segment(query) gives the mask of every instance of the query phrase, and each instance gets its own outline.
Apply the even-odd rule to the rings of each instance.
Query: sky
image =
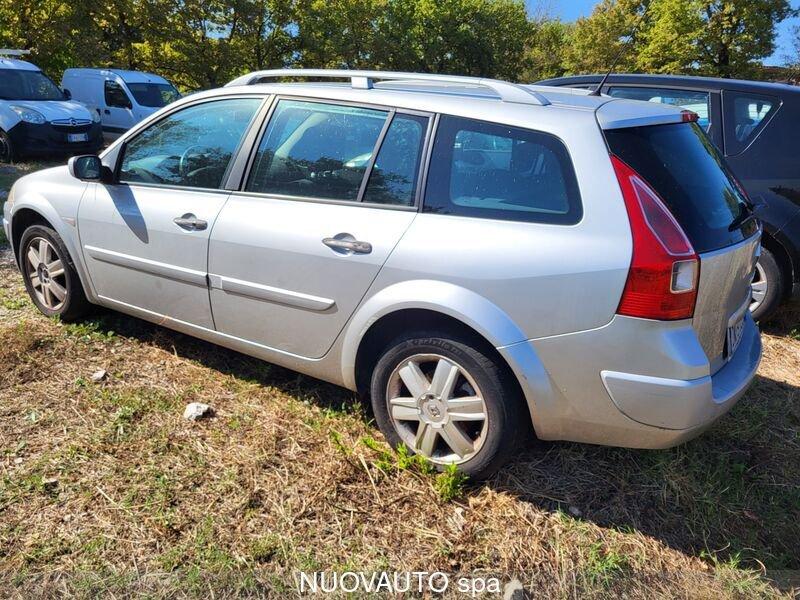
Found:
[[[559,18],[563,21],[573,21],[582,16],[587,16],[591,13],[594,6],[598,4],[597,0],[528,0],[529,7],[540,6],[545,7],[550,14]],[[768,65],[779,65],[784,63],[784,57],[791,52],[791,31],[794,26],[800,25],[800,18],[795,17],[784,21],[778,27],[777,48],[775,54],[764,61]],[[800,8],[800,0],[794,0],[790,3],[794,9]]]

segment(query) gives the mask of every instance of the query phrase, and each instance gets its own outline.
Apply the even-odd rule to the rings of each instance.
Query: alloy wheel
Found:
[[[464,368],[449,358],[435,354],[417,354],[406,359],[395,368],[388,381],[386,398],[392,423],[404,443],[418,453],[438,464],[459,464],[467,461],[479,451],[485,439],[488,427],[488,414],[483,395],[474,380]]]
[[[751,312],[755,312],[765,299],[767,295],[769,283],[764,268],[758,261],[756,265],[754,276],[751,286],[752,291],[750,309]]]
[[[43,306],[52,311],[58,311],[66,302],[68,295],[65,270],[62,260],[52,243],[43,237],[35,237],[28,244],[26,254],[24,258],[26,269],[26,275],[30,281],[34,292],[38,300]]]

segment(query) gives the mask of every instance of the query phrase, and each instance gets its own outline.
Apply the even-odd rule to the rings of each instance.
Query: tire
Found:
[[[479,479],[489,477],[508,461],[513,452],[518,451],[532,436],[530,416],[511,372],[480,345],[450,334],[426,332],[401,336],[389,344],[376,364],[371,381],[371,403],[376,420],[387,441],[395,448],[405,445],[411,452],[425,456],[440,470],[453,463],[467,476]],[[448,386],[448,372],[455,382]],[[434,376],[441,366],[442,377]],[[478,418],[481,414],[485,417],[482,422]]]
[[[49,317],[58,316],[64,321],[68,322],[77,320],[86,315],[92,308],[86,297],[72,260],[59,235],[49,227],[41,225],[32,225],[23,232],[19,255],[20,267],[29,296],[39,311]],[[46,260],[41,260],[43,253]],[[36,261],[42,262],[39,267]]]
[[[784,295],[785,285],[783,273],[773,254],[767,249],[762,247],[756,270],[756,274],[753,284],[753,300],[750,308],[753,318],[757,321],[768,321],[777,309]]]
[[[14,146],[10,137],[4,130],[0,130],[0,163],[13,163],[17,158]]]

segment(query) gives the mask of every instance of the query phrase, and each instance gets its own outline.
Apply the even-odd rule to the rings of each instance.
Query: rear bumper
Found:
[[[677,441],[682,441],[701,431],[729,410],[744,394],[755,375],[761,356],[761,342],[757,327],[748,313],[741,345],[729,362],[713,375],[690,380],[678,380],[607,371],[601,372],[601,377],[610,398],[619,411],[632,420],[643,425],[677,432]]]
[[[689,321],[667,323],[616,316],[610,324],[597,330],[525,342],[532,345],[545,368],[549,381],[547,386],[537,384],[537,391],[529,396],[533,401],[533,419],[537,434],[541,439],[574,441],[637,448],[664,448],[676,445],[699,435],[730,409],[743,396],[754,377],[760,361],[762,349],[759,330],[747,312],[742,340],[732,359],[711,376],[709,363]],[[509,358],[513,357],[508,348],[499,350]],[[553,393],[541,393],[546,387]]]
[[[24,156],[38,156],[72,154],[87,154],[96,153],[103,146],[102,128],[100,123],[92,123],[91,125],[69,128],[48,123],[42,124],[33,124],[25,122],[20,122],[8,131],[17,154]],[[87,142],[68,142],[68,133],[87,134]]]

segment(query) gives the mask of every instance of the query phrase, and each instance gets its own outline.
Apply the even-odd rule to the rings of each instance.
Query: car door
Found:
[[[113,139],[125,132],[135,123],[132,101],[126,89],[117,81],[105,80],[103,83],[103,93],[104,105],[101,116],[101,121],[103,126],[104,134]]]
[[[252,97],[225,99],[196,103],[172,112],[126,142],[119,157],[117,183],[95,184],[79,207],[78,224],[84,257],[94,287],[104,301],[133,307],[213,330],[207,284],[207,255],[210,230],[229,193],[222,189],[224,177],[240,143],[263,99]]]
[[[284,98],[277,100],[250,167],[243,191],[233,193],[217,220],[210,240],[209,261],[210,292],[216,327],[220,332],[301,357],[319,358],[327,352],[416,214],[421,159],[430,126],[430,116],[391,110],[318,101]]]

